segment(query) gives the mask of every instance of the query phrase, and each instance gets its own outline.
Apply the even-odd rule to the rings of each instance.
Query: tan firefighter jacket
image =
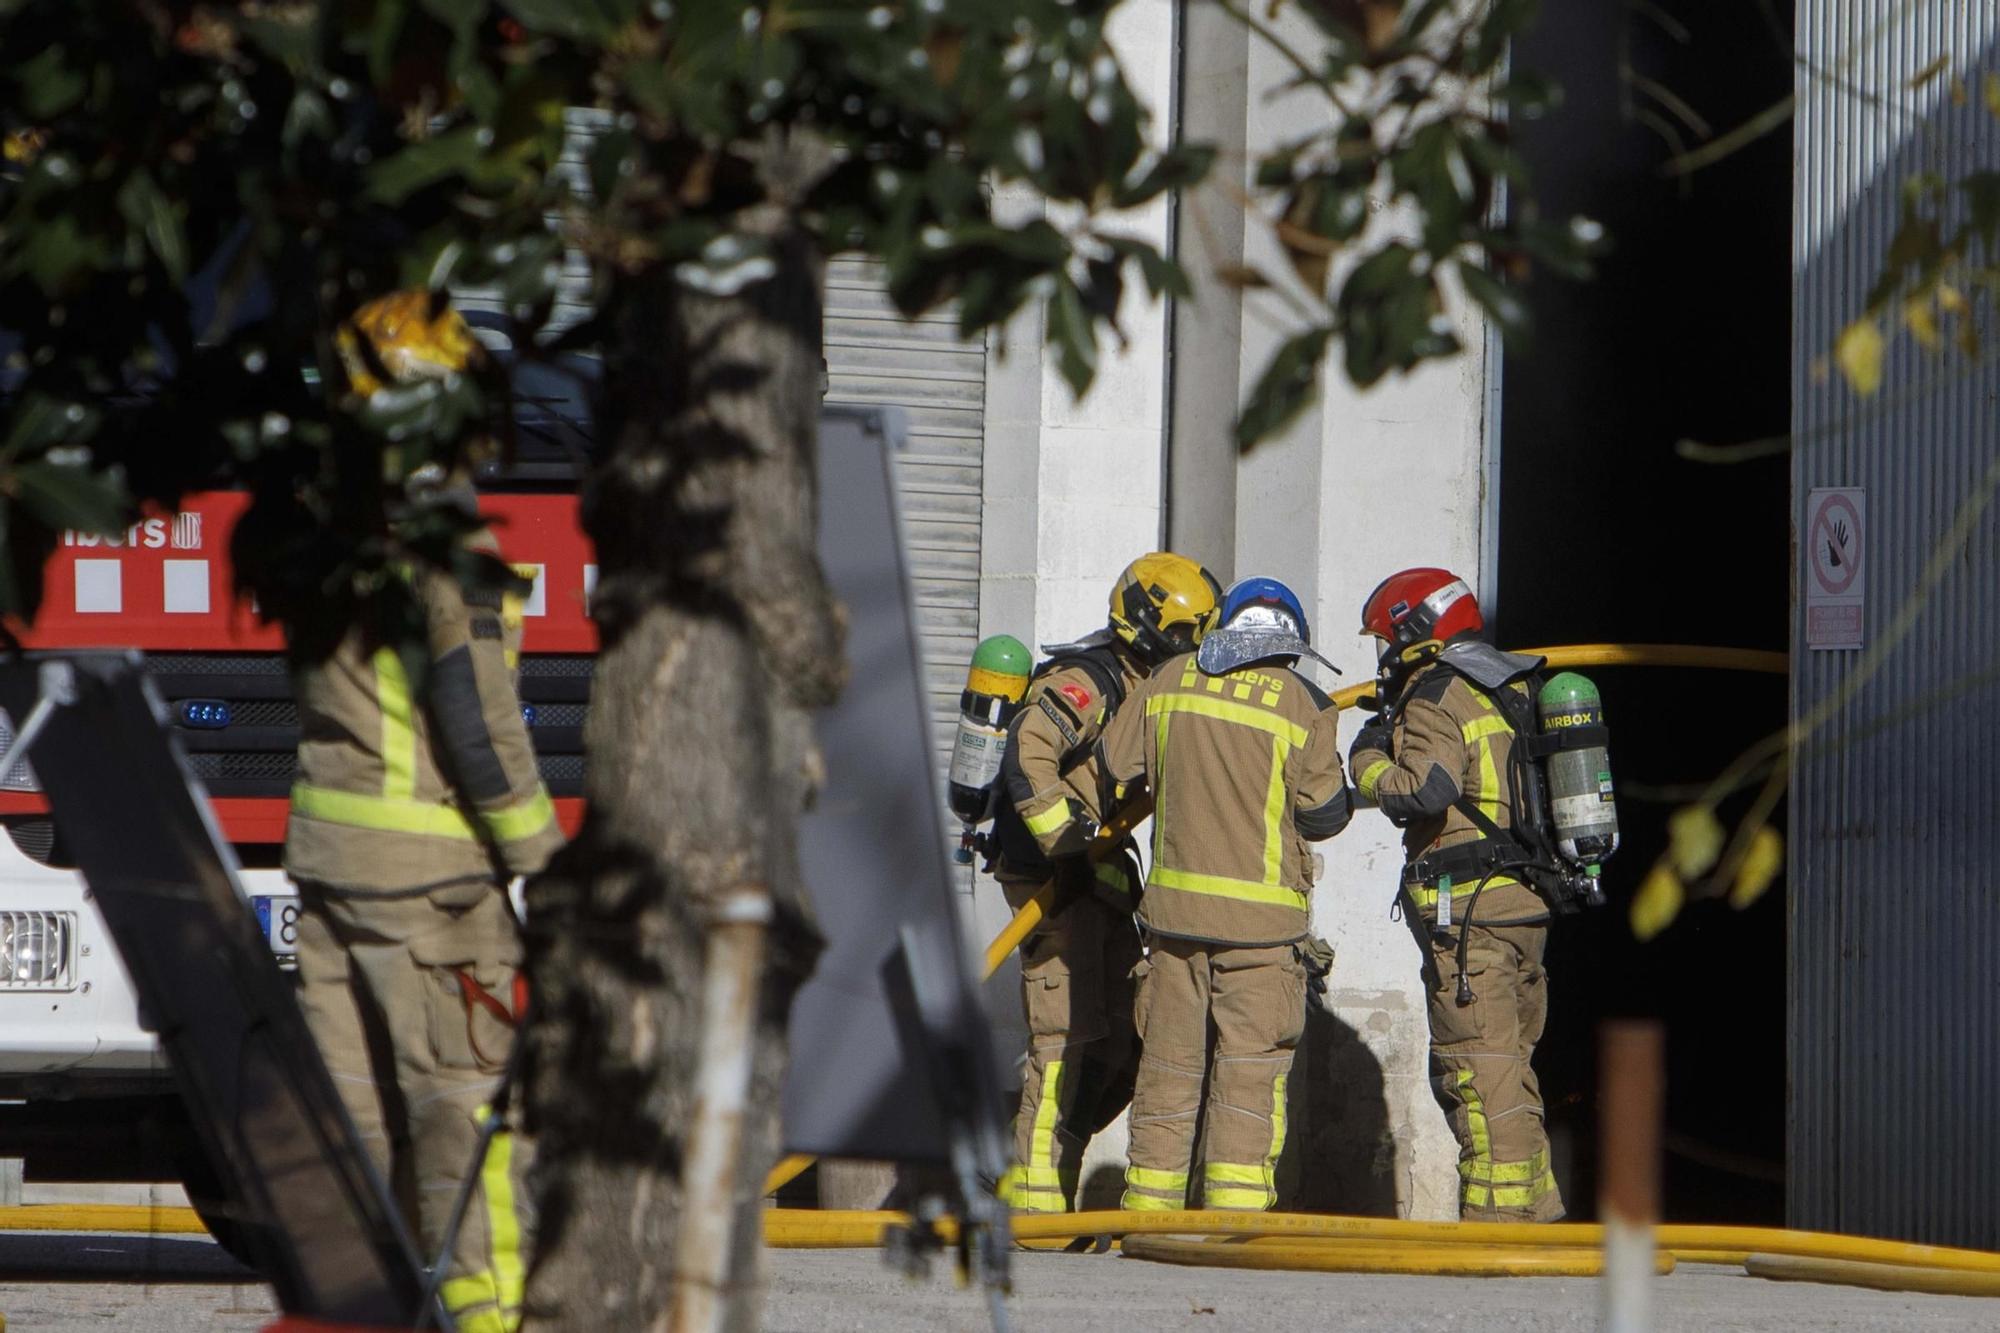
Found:
[[[362,892],[404,893],[470,880],[494,880],[537,872],[564,840],[540,778],[513,679],[522,635],[518,615],[504,613],[498,597],[469,604],[454,578],[435,572],[421,576],[416,591],[427,622],[428,678],[415,682],[394,647],[371,647],[353,629],[327,660],[294,669],[301,733],[285,853],[285,869],[294,878]]]
[[[1334,836],[1351,818],[1352,804],[1338,750],[1337,711],[1311,682],[1283,665],[1254,664],[1220,676],[1208,676],[1189,653],[1166,663],[1123,704],[1100,744],[1108,778],[1129,782],[1144,776],[1155,794],[1152,856],[1139,916],[1145,928],[1162,935],[1235,945],[1277,945],[1299,939],[1309,932],[1313,863],[1305,842]]]
[[[1044,882],[1052,872],[1051,859],[1084,852],[1091,825],[1102,825],[1116,815],[1126,795],[1104,784],[1095,747],[1113,712],[1101,684],[1084,666],[1063,664],[1035,676],[1014,723],[1001,773],[1002,799],[1010,803],[1038,851],[1002,835],[1003,855],[995,872],[1001,880]],[[1098,653],[1098,661],[1115,666],[1123,694],[1128,698],[1145,676],[1130,653],[1108,647]],[[1106,862],[1101,875],[1110,890],[1130,892],[1114,862]]]
[[[1418,668],[1404,685],[1385,749],[1379,741],[1385,730],[1378,724],[1363,731],[1350,758],[1362,800],[1372,801],[1403,828],[1406,858],[1411,864],[1431,852],[1478,841],[1486,835],[1454,803],[1462,796],[1502,830],[1512,829],[1511,751],[1516,738],[1513,727],[1488,695],[1452,669],[1434,661]],[[1522,923],[1548,917],[1547,905],[1532,888],[1503,871],[1488,879],[1474,909],[1480,924]],[[1418,882],[1407,886],[1423,917],[1436,920],[1439,885]],[[1461,923],[1479,877],[1451,882],[1452,921]],[[1498,688],[1528,694],[1528,684],[1517,679]]]

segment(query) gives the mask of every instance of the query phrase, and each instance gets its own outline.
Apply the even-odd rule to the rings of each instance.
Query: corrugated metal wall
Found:
[[[1990,350],[1998,331],[1986,303],[1981,354],[1930,353],[1893,331],[1881,393],[1861,401],[1826,366],[1839,331],[1860,313],[1899,222],[1903,184],[1924,172],[1954,181],[1973,171],[2000,169],[2000,118],[1984,104],[1985,78],[2000,76],[2000,6],[1986,0],[1799,0],[1795,199],[1794,532],[1800,549],[1793,622],[1793,715],[1828,717],[1797,749],[1791,799],[1789,1212],[1795,1225],[1987,1247],[2000,1246],[2000,702],[2000,526],[1989,503],[2000,456],[2000,374]],[[1865,574],[1864,649],[1809,652],[1805,637],[1806,494],[1814,487],[1866,488],[1860,557]],[[1958,521],[1969,524],[1962,545],[1949,539]]]

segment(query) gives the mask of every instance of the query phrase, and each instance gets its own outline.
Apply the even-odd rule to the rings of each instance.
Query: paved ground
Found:
[[[1162,1330],[1253,1330],[1553,1330],[1596,1328],[1596,1286],[1590,1281],[1555,1279],[1430,1279],[1184,1269],[1120,1257],[1019,1254],[1016,1293],[1010,1304],[1014,1327],[1024,1333],[1158,1333]],[[253,1333],[272,1317],[268,1291],[205,1239],[0,1234],[0,1305],[9,1333],[131,1329],[154,1333]],[[1658,1285],[1660,1330],[1742,1330],[1758,1333],[1921,1329],[1929,1333],[1968,1333],[2000,1327],[2000,1300],[1922,1296],[1760,1281],[1720,1267],[1687,1266]],[[942,1269],[925,1282],[908,1284],[867,1251],[775,1252],[765,1329],[773,1333],[976,1333],[990,1326],[978,1295],[957,1290]]]

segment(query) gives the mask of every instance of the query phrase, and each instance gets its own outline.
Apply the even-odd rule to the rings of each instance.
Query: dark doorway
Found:
[[[1719,445],[1784,435],[1789,423],[1791,133],[1788,125],[1688,178],[1663,173],[1677,150],[1741,125],[1792,91],[1790,5],[1545,0],[1537,29],[1516,50],[1516,65],[1552,75],[1567,93],[1561,108],[1518,132],[1545,215],[1586,214],[1604,223],[1613,246],[1592,283],[1539,278],[1529,292],[1537,324],[1532,346],[1504,364],[1498,639],[1505,646],[1591,642],[1671,642],[1785,649],[1789,622],[1788,460],[1780,453],[1729,466],[1688,460],[1675,447],[1683,438]],[[1663,848],[1676,789],[1713,779],[1738,752],[1786,723],[1786,679],[1711,671],[1593,668],[1612,728],[1625,845],[1606,871],[1614,906],[1558,925],[1551,943],[1552,1013],[1537,1062],[1573,1217],[1594,1214],[1596,1139],[1596,1025],[1609,1016],[1658,1016],[1668,1028],[1666,1211],[1673,1220],[1776,1222],[1783,1220],[1786,1012],[1783,883],[1743,913],[1717,902],[1692,905],[1656,940],[1636,942],[1626,912],[1633,890]]]

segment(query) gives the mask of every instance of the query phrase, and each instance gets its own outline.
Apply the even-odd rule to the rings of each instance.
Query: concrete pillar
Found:
[[[1168,548],[1204,562],[1226,586],[1236,578],[1237,468],[1233,438],[1240,384],[1244,309],[1237,291],[1213,276],[1244,264],[1246,216],[1233,190],[1213,181],[1186,193],[1175,206],[1175,249],[1195,288],[1192,297],[1174,302],[1171,329],[1171,423],[1168,446],[1166,535]],[[1181,139],[1217,145],[1220,178],[1241,177],[1246,129],[1250,32],[1218,5],[1182,3],[1178,104]]]
[[[1303,325],[1283,293],[1310,302],[1268,230],[1243,216],[1230,191],[1209,187],[1192,195],[1183,208],[1179,251],[1190,266],[1247,263],[1279,290],[1242,293],[1205,282],[1198,304],[1177,311],[1170,531],[1189,550],[1225,549],[1233,577],[1267,573],[1293,585],[1312,618],[1316,646],[1347,673],[1327,687],[1369,679],[1375,654],[1356,633],[1362,600],[1384,575],[1412,564],[1445,564],[1490,593],[1482,562],[1484,430],[1487,393],[1484,327],[1471,318],[1460,331],[1469,355],[1358,393],[1346,384],[1336,354],[1322,374],[1320,397],[1287,430],[1234,461],[1218,414],[1226,393],[1230,419],[1279,345]],[[1371,810],[1321,851],[1324,867],[1315,896],[1315,926],[1339,951],[1326,1002],[1312,1011],[1290,1087],[1292,1139],[1279,1183],[1289,1206],[1437,1218],[1456,1216],[1456,1146],[1429,1089],[1427,1023],[1416,942],[1391,912],[1402,858],[1398,832]],[[1217,137],[1246,186],[1256,152],[1330,120],[1331,111],[1316,93],[1274,93],[1294,72],[1269,46],[1212,32],[1194,49],[1191,13],[1187,115]],[[1307,18],[1285,9],[1275,23],[1300,50],[1319,41]],[[1199,78],[1208,99],[1197,109],[1192,96]],[[1218,360],[1234,380],[1217,388]],[[1361,722],[1343,722],[1344,745]]]
[[[1119,313],[1126,340],[1122,350],[1112,334],[1101,341],[1097,380],[1084,400],[1075,399],[1046,348],[1043,308],[1033,301],[993,339],[988,361],[984,469],[980,633],[1012,633],[1033,647],[1076,638],[1106,623],[1108,590],[1126,563],[1163,545],[1163,482],[1167,420],[1168,311],[1134,282]],[[1119,9],[1110,30],[1128,80],[1155,113],[1154,134],[1164,144],[1174,75],[1174,5],[1155,3]],[[1026,1036],[1020,1008],[1018,966],[1010,960],[984,990],[1007,1083],[1017,1089]],[[1010,916],[996,884],[980,876],[971,915],[978,950],[1000,931]],[[1123,1175],[1123,1120],[1095,1142],[1084,1172],[1101,1200],[1105,1172]],[[1166,247],[1169,227],[1167,202],[1162,200],[1106,225]],[[994,211],[1005,220],[1032,217],[1045,206],[1029,192],[1003,188],[995,194]]]

